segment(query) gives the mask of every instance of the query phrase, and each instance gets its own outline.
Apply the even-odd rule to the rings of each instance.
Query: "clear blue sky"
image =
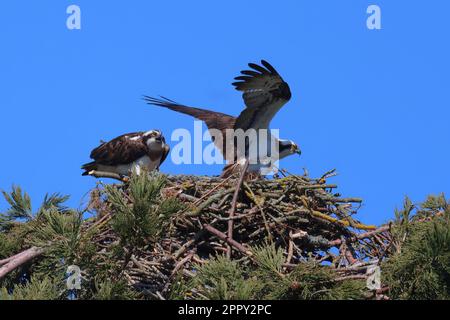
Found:
[[[80,165],[88,161],[90,150],[98,145],[99,139],[107,140],[126,132],[160,128],[167,135],[177,128],[193,128],[192,118],[149,106],[141,100],[141,95],[164,95],[183,103],[237,115],[243,107],[241,96],[229,83],[248,62],[265,59],[271,62],[290,85],[294,97],[278,114],[272,123],[272,128],[280,128],[280,136],[296,140],[304,154],[281,161],[282,167],[299,174],[305,166],[315,177],[335,167],[340,175],[330,181],[340,184],[339,192],[346,196],[362,197],[366,200],[358,217],[365,222],[381,223],[392,217],[394,208],[401,205],[404,196],[408,195],[416,202],[423,200],[427,194],[443,192],[450,194],[450,172],[448,168],[450,128],[450,62],[449,25],[450,1],[323,0],[309,1],[121,1],[54,0],[2,2],[0,9],[0,88],[1,124],[0,189],[9,190],[13,183],[22,186],[31,196],[36,205],[47,191],[71,194],[70,206],[78,207],[82,198],[96,183],[95,179],[81,176]],[[203,165],[177,166],[167,161],[161,171],[172,173],[218,174],[221,167]],[[382,12],[382,30],[372,31],[366,28],[366,8],[371,4],[380,5]],[[72,4],[80,5],[82,15],[81,30],[67,30],[66,25],[66,8]],[[0,211],[8,206],[1,198]]]

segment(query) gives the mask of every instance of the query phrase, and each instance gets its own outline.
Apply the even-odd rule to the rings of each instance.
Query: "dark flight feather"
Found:
[[[177,103],[172,100],[163,97],[159,98],[144,96],[144,100],[149,104],[158,106],[162,107],[185,114],[189,115],[199,120],[204,121],[209,130],[214,129],[218,130],[222,132],[222,137],[226,137],[226,129],[233,129],[236,119],[235,117],[222,113],[188,106],[182,105]],[[224,138],[221,144],[220,141],[214,141],[215,145],[225,157],[226,153],[225,139]]]
[[[288,84],[283,80],[274,67],[264,60],[261,61],[262,66],[252,63],[247,64],[254,70],[243,70],[240,75],[234,79],[238,81],[232,83],[235,89],[243,92],[243,99],[246,107],[237,118],[229,115],[217,112],[183,105],[179,104],[174,101],[164,97],[156,98],[144,96],[144,100],[149,104],[166,108],[189,115],[198,119],[204,121],[209,130],[214,129],[220,130],[225,140],[226,134],[226,129],[241,129],[246,130],[250,128],[267,128],[271,120],[278,111],[291,97],[291,93]],[[221,152],[227,161],[226,141],[219,142],[214,140],[215,145]]]
[[[271,120],[282,106],[290,100],[291,94],[289,86],[282,78],[272,65],[265,60],[261,60],[262,66],[252,63],[247,64],[254,70],[244,70],[240,72],[245,76],[237,76],[234,80],[241,80],[232,83],[236,90],[243,92],[243,99],[247,108],[243,110],[236,120],[235,129],[239,128],[245,130],[252,128],[267,128]]]

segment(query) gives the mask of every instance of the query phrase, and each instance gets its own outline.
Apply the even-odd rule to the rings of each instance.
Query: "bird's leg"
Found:
[[[120,180],[125,183],[128,183],[130,181],[130,177],[125,175],[120,175],[121,179]]]
[[[236,187],[233,197],[229,214],[228,227],[228,232],[227,234],[228,240],[233,240],[233,223],[234,219],[233,219],[236,209],[239,192],[244,180],[245,175],[249,165],[249,162],[247,158],[244,165],[241,170],[240,174]],[[231,250],[232,250],[230,245],[228,245],[227,250],[227,256],[230,260],[231,256]]]
[[[110,172],[93,170],[89,172],[89,175],[98,178],[109,178],[118,180],[126,183],[128,178],[125,176]]]
[[[259,180],[263,178],[263,175],[259,172],[250,172],[246,174],[246,179],[244,180],[248,181],[252,181]]]

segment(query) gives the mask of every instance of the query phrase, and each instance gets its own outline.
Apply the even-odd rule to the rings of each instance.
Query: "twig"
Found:
[[[240,189],[244,180],[245,175],[249,165],[249,162],[247,158],[243,167],[241,171],[239,179],[233,196],[231,208],[229,213],[229,217],[230,219],[228,222],[228,232],[227,234],[229,241],[233,240],[233,227],[234,219],[232,219],[234,216],[236,209],[237,201]],[[231,254],[232,252],[231,247],[230,245],[227,249],[227,257],[231,259]]]
[[[334,281],[339,282],[348,280],[352,280],[367,279],[367,276],[365,275],[351,275],[347,276],[344,276],[335,278]]]
[[[215,201],[216,201],[222,198],[223,196],[228,194],[234,191],[235,190],[234,188],[230,188],[217,193],[209,198],[200,205],[194,210],[186,214],[188,216],[196,216],[200,214],[201,212]]]
[[[205,226],[204,224],[204,229],[205,229],[216,236],[220,239],[226,242],[237,249],[241,252],[249,256],[252,256],[252,252],[244,247],[243,245],[229,237],[224,233],[211,226],[206,224]]]
[[[386,225],[388,226],[383,226],[375,230],[359,234],[355,237],[350,237],[352,238],[345,239],[345,242],[349,242],[348,243],[357,241],[365,238],[369,238],[376,234],[388,231],[390,229],[390,225]],[[331,246],[337,246],[341,244],[343,240],[341,239],[337,239],[329,242],[330,247]]]

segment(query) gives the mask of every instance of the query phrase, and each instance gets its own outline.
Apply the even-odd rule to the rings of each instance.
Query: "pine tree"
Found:
[[[356,198],[342,198],[332,191],[336,186],[326,182],[333,172],[314,180],[306,176],[289,176],[278,179],[245,183],[238,199],[234,220],[235,232],[231,240],[225,234],[234,182],[215,178],[184,176],[169,177],[158,173],[133,175],[127,184],[100,184],[92,191],[89,205],[82,212],[64,206],[68,197],[58,194],[46,195],[38,209],[33,211],[29,195],[16,186],[2,194],[10,207],[0,215],[0,299],[297,299],[450,299],[450,205],[443,195],[429,197],[421,204],[415,205],[406,197],[402,210],[396,210],[392,223],[377,227],[367,226],[356,220],[351,202],[359,204],[361,200]],[[367,289],[368,267],[381,266],[382,286],[379,290]],[[70,288],[66,285],[72,274],[67,273],[69,266],[77,266],[81,271],[81,289]]]

